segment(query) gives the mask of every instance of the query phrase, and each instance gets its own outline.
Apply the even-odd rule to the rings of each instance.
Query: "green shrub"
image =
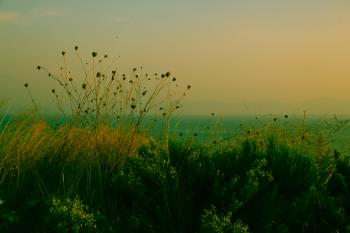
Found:
[[[222,216],[218,216],[214,207],[213,206],[211,210],[205,210],[204,213],[201,218],[201,222],[200,233],[249,233],[249,228],[239,220],[238,220],[233,223],[232,222],[231,217],[232,219],[232,214],[233,213],[229,212],[227,214]]]
[[[47,218],[48,223],[49,221],[49,226],[52,226],[52,231],[59,233],[80,233],[84,232],[88,233],[97,232],[96,217],[94,214],[89,211],[88,206],[83,204],[78,197],[73,199],[67,198],[62,199],[56,197],[52,197],[49,201],[49,212]]]

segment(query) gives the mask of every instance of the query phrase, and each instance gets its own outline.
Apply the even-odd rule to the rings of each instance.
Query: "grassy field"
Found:
[[[274,130],[258,134],[262,129],[254,129],[246,134],[238,135],[228,143],[215,145],[195,143],[193,138],[170,138],[156,141],[147,135],[140,133],[132,135],[133,129],[123,130],[102,125],[97,128],[64,126],[54,129],[42,121],[28,119],[9,124],[0,133],[0,232],[346,232],[350,231],[350,204],[349,200],[350,156],[332,149],[331,144],[311,144],[306,142],[306,138],[317,138],[321,135],[286,135]]]
[[[291,131],[285,130],[288,116],[273,118],[269,124],[245,126],[241,131],[226,139],[209,131],[207,143],[199,142],[197,132],[186,135],[169,133],[171,117],[181,108],[181,100],[192,86],[188,85],[180,92],[171,90],[178,88],[176,79],[170,72],[148,75],[142,68],[133,68],[128,75],[102,68],[107,55],[98,60],[98,54],[93,51],[91,66],[81,62],[83,69],[83,79],[77,80],[64,61],[59,75],[52,74],[43,66],[36,67],[55,80],[60,88],[51,90],[57,105],[59,125],[53,125],[43,118],[28,83],[24,84],[34,108],[33,112],[8,121],[5,114],[0,120],[0,232],[55,232],[60,233],[97,232],[131,232],[178,233],[195,232],[206,233],[323,232],[327,233],[350,232],[350,156],[347,150],[342,150],[334,146],[331,135],[348,123],[337,119],[333,126],[329,125],[323,130],[309,130],[305,125],[305,119],[293,126]],[[157,114],[162,122],[161,137],[156,139],[143,128],[144,119],[151,114]],[[81,60],[76,46],[77,58]],[[61,52],[64,60],[67,53]],[[208,122],[212,128],[214,123]]]

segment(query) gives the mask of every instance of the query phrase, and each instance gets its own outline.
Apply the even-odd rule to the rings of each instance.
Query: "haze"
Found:
[[[78,45],[84,56],[89,56],[93,50],[115,57],[119,56],[118,65],[123,69],[141,65],[151,72],[171,71],[183,85],[191,84],[193,88],[191,93],[184,102],[185,114],[208,114],[213,111],[222,114],[299,114],[304,110],[316,114],[350,114],[350,108],[350,13],[350,2],[345,0],[295,0],[291,1],[231,0],[214,1],[206,0],[169,1],[163,0],[122,1],[64,0],[59,1],[37,0],[26,1],[14,0],[0,0],[0,100],[6,100],[13,110],[28,107],[31,103],[23,87],[24,82],[29,82],[34,97],[43,107],[51,104],[50,91],[54,84],[50,78],[34,69],[39,63],[53,70],[61,66],[60,52],[64,50],[72,54],[74,46]]]

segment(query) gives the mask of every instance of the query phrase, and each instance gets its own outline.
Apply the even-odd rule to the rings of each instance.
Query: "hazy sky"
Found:
[[[43,105],[50,103],[48,96],[53,85],[47,76],[34,69],[38,63],[53,69],[59,68],[61,61],[60,50],[72,52],[76,43],[87,56],[94,50],[120,57],[119,65],[125,69],[141,65],[151,72],[160,72],[170,70],[182,84],[192,83],[193,88],[185,103],[187,113],[209,113],[213,111],[226,114],[300,113],[305,109],[312,113],[350,113],[350,0],[344,0],[184,0],[130,0],[126,1],[108,0],[29,0],[0,0],[0,99],[7,100],[15,107],[30,105],[23,86],[24,82],[29,82],[34,96]]]

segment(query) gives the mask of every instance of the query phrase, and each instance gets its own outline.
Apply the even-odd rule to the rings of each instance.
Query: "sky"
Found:
[[[126,1],[106,0],[97,1],[91,0],[30,0],[0,0],[0,100],[6,101],[13,110],[27,107],[31,104],[23,87],[24,82],[30,83],[32,94],[39,104],[45,107],[52,104],[50,89],[54,84],[48,77],[34,68],[39,64],[44,65],[50,69],[55,69],[61,65],[60,51],[72,52],[75,44],[88,56],[93,50],[119,57],[118,65],[125,69],[141,65],[151,72],[171,71],[183,85],[190,83],[193,87],[190,94],[184,101],[185,114],[208,114],[212,112],[225,115],[278,114],[300,114],[305,110],[313,114],[350,114],[350,0],[344,0],[210,0],[147,0],[130,0]]]

